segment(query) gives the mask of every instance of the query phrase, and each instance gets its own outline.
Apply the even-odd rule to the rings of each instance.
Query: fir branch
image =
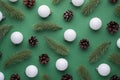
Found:
[[[62,28],[57,25],[50,22],[40,22],[34,25],[34,30],[37,31],[56,31],[62,29]]]
[[[45,37],[46,42],[49,47],[53,50],[55,50],[53,51],[60,55],[67,55],[68,51],[67,47],[65,45],[61,44],[60,44],[54,40],[48,37]]]
[[[11,28],[11,26],[9,25],[1,25],[0,28],[0,42],[3,38]]]
[[[31,51],[29,50],[26,50],[18,52],[7,59],[4,64],[4,68],[6,68],[13,64],[15,64],[23,61],[27,59],[31,56]]]
[[[120,65],[120,54],[116,53],[112,53],[114,54],[111,54],[109,58],[111,62],[116,63],[114,64]]]
[[[86,4],[83,8],[82,11],[83,15],[87,16],[88,15],[93,12],[96,7],[97,7],[100,2],[100,0],[89,0],[88,4],[87,2]]]
[[[90,63],[94,63],[94,62],[98,61],[98,58],[99,60],[108,48],[111,43],[112,42],[105,42],[103,43],[96,48],[91,54],[89,57],[89,61]]]
[[[1,0],[0,1],[0,6],[4,12],[12,18],[19,20],[23,20],[24,16],[23,12],[22,11],[18,9],[13,6],[12,6]]]
[[[88,71],[84,66],[80,66],[78,69],[78,73],[79,73],[82,79],[80,80],[92,80],[90,75]]]
[[[62,0],[52,0],[52,3],[55,4],[59,4]]]
[[[116,16],[120,16],[120,4],[116,6],[114,12]]]
[[[50,77],[46,74],[42,75],[42,76],[40,80],[50,80]]]

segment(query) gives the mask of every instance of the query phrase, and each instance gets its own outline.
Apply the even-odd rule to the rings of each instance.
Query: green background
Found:
[[[72,75],[74,80],[81,80],[79,75],[77,74],[77,70],[80,65],[84,65],[88,70],[91,74],[92,80],[109,80],[110,76],[114,74],[116,74],[120,75],[120,71],[119,66],[117,66],[110,62],[108,58],[110,54],[114,52],[118,52],[119,54],[120,48],[119,50],[116,46],[116,42],[119,37],[120,31],[119,31],[114,35],[110,35],[107,31],[106,29],[107,23],[113,20],[119,23],[120,18],[114,15],[114,11],[115,5],[110,4],[107,0],[102,0],[100,1],[100,5],[96,8],[94,12],[88,16],[87,17],[82,15],[81,10],[82,7],[77,7],[79,8],[74,7],[70,2],[70,0],[64,0],[58,5],[53,5],[51,0],[36,0],[35,6],[31,9],[26,8],[23,4],[21,0],[14,4],[9,2],[8,0],[4,0],[8,3],[22,10],[25,14],[25,19],[22,21],[18,21],[10,18],[6,14],[6,20],[0,23],[1,24],[9,24],[13,25],[12,29],[10,31],[4,38],[0,44],[0,49],[3,53],[3,56],[1,60],[0,58],[0,71],[2,71],[3,72],[5,76],[5,80],[9,80],[11,74],[16,73],[20,74],[21,80],[40,80],[41,75],[46,74],[48,74],[51,78],[51,80],[60,80],[62,75],[66,73],[70,74]],[[65,44],[69,49],[69,53],[68,54],[65,58],[67,59],[69,63],[69,67],[66,71],[62,72],[57,71],[55,67],[55,63],[57,59],[62,57],[63,56],[59,56],[52,51],[47,45],[45,42],[44,36],[48,36],[56,40],[61,43]],[[29,59],[23,62],[13,65],[6,69],[3,69],[3,66],[4,62],[8,57],[17,52],[26,49],[30,49],[32,52],[32,57]],[[112,42],[109,48],[106,52],[106,53],[98,62],[94,64],[90,64],[88,61],[88,58],[91,52],[99,45],[106,41],[110,41]],[[57,24],[62,27],[63,27],[63,29],[58,31],[53,32],[49,31],[49,32],[44,31],[39,33],[34,32],[33,27],[34,24],[38,22],[43,22],[45,21],[49,21]],[[105,63],[109,64],[111,68],[111,72],[109,76],[105,77],[102,77],[97,73],[96,68],[100,63]],[[39,6],[44,4],[48,5],[52,11],[52,15],[45,19],[42,19],[42,18],[38,16],[37,10]],[[16,46],[11,43],[10,38],[11,33],[15,31],[19,31],[23,33],[24,39],[23,43],[19,45]],[[69,28],[70,28],[74,29],[77,33],[77,37],[75,41],[71,43],[69,43],[65,42],[63,37],[64,31]],[[89,20],[94,17],[98,17],[102,20],[103,24],[102,28],[98,31],[92,31],[89,27]],[[36,77],[31,79],[26,76],[24,72],[26,67],[31,64],[37,66],[39,71],[39,73]],[[43,53],[47,53],[49,55],[50,59],[49,63],[46,65],[40,65],[37,57]],[[62,17],[64,12],[69,9],[72,10],[74,14],[73,20],[69,22],[65,22]],[[84,50],[80,49],[79,46],[79,41],[84,38],[87,38],[90,42],[90,46],[88,49]],[[28,45],[28,39],[32,36],[36,36],[38,40],[39,41],[37,46],[32,48]],[[85,0],[86,4],[87,0]],[[116,3],[119,4],[120,2]]]

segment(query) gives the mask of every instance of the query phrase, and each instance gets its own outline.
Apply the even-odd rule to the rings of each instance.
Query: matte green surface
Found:
[[[95,10],[92,14],[87,17],[83,16],[81,13],[81,7],[77,8],[72,5],[69,0],[64,0],[58,5],[53,5],[51,0],[36,0],[36,4],[35,5],[32,9],[28,9],[23,5],[22,0],[20,0],[15,4],[10,3],[8,0],[4,0],[8,3],[20,9],[22,9],[25,14],[25,19],[22,21],[17,21],[12,19],[7,16],[6,15],[6,20],[1,23],[0,24],[9,24],[13,25],[13,27],[8,34],[4,38],[0,44],[0,49],[3,53],[3,56],[1,60],[0,58],[0,71],[2,71],[5,75],[5,80],[9,80],[11,74],[16,73],[17,73],[21,76],[21,80],[40,80],[40,76],[44,74],[48,74],[51,78],[51,80],[60,80],[62,75],[66,73],[68,73],[72,75],[74,80],[81,80],[77,72],[79,65],[84,65],[89,71],[92,77],[92,80],[109,80],[110,76],[114,74],[116,74],[120,75],[120,71],[119,66],[117,66],[112,63],[108,60],[108,57],[111,53],[116,52],[120,52],[120,51],[116,46],[116,41],[120,36],[120,31],[119,31],[114,35],[109,35],[107,31],[106,30],[106,25],[109,21],[113,20],[119,23],[120,18],[114,16],[114,8],[115,6],[110,4],[107,0],[101,0],[100,4]],[[48,36],[64,44],[69,48],[69,52],[68,56],[64,57],[68,60],[69,64],[69,68],[66,71],[62,72],[57,71],[55,67],[55,63],[57,59],[62,57],[63,56],[59,56],[52,51],[46,44],[45,41],[44,36]],[[3,64],[6,59],[13,54],[18,51],[24,50],[25,49],[31,49],[32,53],[32,57],[29,59],[19,64],[13,65],[7,69],[3,69]],[[111,41],[112,43],[106,53],[102,58],[101,60],[94,64],[90,64],[88,61],[88,58],[91,52],[99,45],[105,41]],[[33,25],[40,21],[50,21],[57,24],[62,27],[63,27],[63,29],[55,32],[46,32],[35,33],[33,30]],[[111,67],[111,74],[107,77],[102,77],[97,73],[96,68],[100,63],[106,63],[110,65]],[[52,11],[52,15],[46,19],[43,19],[38,16],[37,11],[38,7],[43,4],[48,5]],[[10,40],[10,36],[12,32],[17,31],[18,31],[22,32],[24,36],[24,40],[23,43],[17,46],[13,45]],[[70,28],[74,29],[77,33],[77,38],[73,43],[69,43],[65,42],[63,37],[64,31],[69,28]],[[39,68],[39,73],[37,77],[32,79],[29,79],[24,73],[26,67],[31,64],[35,65]],[[96,17],[96,16],[100,18],[103,22],[103,24],[102,28],[98,31],[92,31],[89,27],[89,21],[92,17]],[[43,53],[47,53],[50,57],[50,61],[47,65],[43,65],[39,64],[38,60],[38,56]],[[71,22],[65,22],[62,17],[64,12],[69,9],[73,10],[74,14],[74,17]],[[80,39],[81,40],[82,39],[85,38],[89,39],[90,43],[90,47],[86,50],[84,50],[80,49],[78,44]],[[37,46],[32,48],[28,46],[28,40],[31,36],[35,36],[37,37],[39,42]],[[88,0],[85,0],[85,4],[86,2]]]

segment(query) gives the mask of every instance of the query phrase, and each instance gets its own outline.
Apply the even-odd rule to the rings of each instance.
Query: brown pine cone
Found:
[[[120,77],[116,76],[118,75],[114,75],[109,79],[112,80],[120,80]]]
[[[10,78],[10,80],[20,80],[20,76],[17,74],[12,74]]]
[[[66,74],[62,76],[61,80],[73,80],[72,76],[70,74]]]
[[[0,59],[2,56],[2,52],[0,50]]]
[[[71,10],[67,10],[63,15],[65,21],[69,21],[67,22],[71,21],[71,20],[73,17],[73,12]]]
[[[49,56],[46,54],[42,54],[39,56],[39,60],[40,64],[47,64],[49,61]]]
[[[84,39],[80,40],[79,44],[80,48],[85,49],[89,47],[89,45],[90,45],[88,40],[87,39]]]
[[[109,33],[112,34],[116,33],[119,29],[119,24],[114,21],[110,21],[107,25],[107,28],[106,28]]]
[[[31,37],[28,41],[30,46],[32,46],[32,47],[37,45],[38,40],[37,40],[35,36],[31,36]]]
[[[110,3],[114,4],[118,2],[118,0],[109,0]]]
[[[26,7],[31,8],[33,5],[34,7],[35,1],[36,0],[23,0],[23,3]]]

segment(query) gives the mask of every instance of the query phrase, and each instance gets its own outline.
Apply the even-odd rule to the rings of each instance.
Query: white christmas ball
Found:
[[[33,78],[37,76],[38,72],[38,68],[34,65],[30,65],[26,68],[25,72],[28,77]]]
[[[3,15],[1,11],[0,12],[0,21],[2,21],[3,17]]]
[[[120,48],[120,37],[117,41],[117,47]]]
[[[99,65],[97,69],[98,73],[102,76],[108,76],[110,73],[111,69],[109,65],[105,63],[103,63]]]
[[[11,40],[13,44],[20,44],[23,40],[23,36],[21,32],[15,31],[17,32],[13,32],[11,35]]]
[[[68,67],[68,63],[66,59],[62,58],[59,58],[56,62],[56,66],[57,70],[61,71],[65,71]]]
[[[50,8],[46,5],[42,5],[38,8],[38,12],[39,16],[42,16],[40,17],[44,18],[48,17],[51,13]]]
[[[102,22],[100,18],[96,17],[95,17],[91,19],[89,23],[90,28],[93,30],[99,30],[102,26]]]
[[[71,42],[75,40],[76,38],[76,32],[72,29],[67,29],[64,33],[64,39],[69,42]]]
[[[84,2],[84,0],[72,0],[72,4],[77,7],[81,6]]]
[[[0,80],[4,80],[4,75],[1,71],[0,74]]]
[[[19,0],[8,0],[11,2],[17,2]]]

